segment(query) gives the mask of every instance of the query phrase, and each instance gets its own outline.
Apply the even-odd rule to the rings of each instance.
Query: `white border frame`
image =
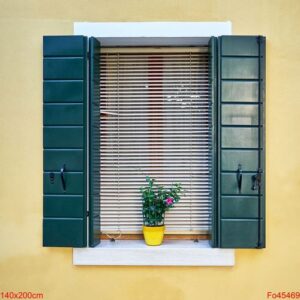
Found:
[[[166,241],[163,245],[156,247],[150,247],[145,245],[143,241],[118,241],[114,242],[104,241],[94,248],[73,248],[73,265],[112,265],[179,266],[233,266],[235,262],[235,251],[232,249],[219,249],[211,248],[208,241],[200,241],[198,244],[191,241]],[[149,45],[154,46],[188,46],[207,45],[211,36],[232,35],[232,25],[230,21],[225,22],[100,22],[96,23],[84,22],[74,22],[74,35],[94,36],[100,40],[102,46],[145,46]]]
[[[235,260],[234,250],[230,249],[225,249],[211,248],[208,241],[200,241],[196,243],[190,240],[186,241],[181,240],[175,241],[168,240],[163,242],[162,246],[147,246],[143,240],[117,240],[113,242],[105,240],[101,242],[100,246],[93,248],[78,248],[73,250],[73,265],[102,265],[145,266],[234,266]]]
[[[228,22],[100,22],[96,23],[84,22],[74,22],[74,34],[76,35],[93,36],[99,39],[102,46],[106,47],[117,46],[187,46],[193,45],[194,46],[207,44],[211,36],[231,35],[232,29],[231,22],[227,21]]]
[[[74,22],[74,35],[80,35],[111,38],[130,37],[207,37],[225,35],[232,35],[232,25],[230,21],[225,22],[94,22]]]

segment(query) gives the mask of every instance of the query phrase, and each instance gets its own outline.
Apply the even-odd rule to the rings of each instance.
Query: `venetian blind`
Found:
[[[120,48],[102,49],[100,64],[100,150],[101,154],[100,169],[100,187],[101,229],[102,233],[141,233],[142,223],[142,203],[139,187],[146,184],[145,179],[147,175],[157,179],[158,183],[168,186],[176,182],[181,182],[185,190],[185,194],[175,208],[168,212],[165,219],[166,231],[170,233],[196,233],[207,232],[210,223],[211,195],[211,135],[210,126],[211,110],[209,96],[208,65],[208,53],[206,47],[191,48]]]

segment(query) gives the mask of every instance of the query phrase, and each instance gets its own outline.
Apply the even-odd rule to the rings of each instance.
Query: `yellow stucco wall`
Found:
[[[0,220],[0,291],[28,291],[44,293],[44,299],[98,299],[108,300],[162,299],[167,300],[196,299],[266,299],[266,291],[300,291],[300,158],[300,0],[141,0],[0,0]],[[267,248],[263,250],[236,250],[236,265],[232,267],[77,267],[72,265],[72,249],[41,248],[42,230],[41,226],[42,212],[42,35],[73,34],[73,21],[228,21],[232,21],[234,34],[259,34],[267,36],[267,155]]]

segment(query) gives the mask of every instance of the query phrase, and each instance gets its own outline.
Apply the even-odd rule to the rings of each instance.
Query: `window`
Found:
[[[44,37],[44,206],[43,237],[45,246],[85,247],[87,238],[87,224],[89,228],[89,244],[94,247],[99,241],[100,207],[99,199],[101,174],[99,173],[101,156],[100,147],[99,94],[101,80],[99,72],[100,55],[100,42],[95,38],[89,38],[89,54],[87,50],[87,38],[80,36]],[[264,124],[265,38],[257,36],[224,36],[217,38],[213,37],[205,41],[208,48],[209,78],[209,90],[211,102],[211,199],[212,211],[211,242],[213,247],[226,248],[261,248],[265,246],[264,188],[265,184],[264,175]],[[87,109],[90,117],[89,127],[87,121]],[[159,133],[162,145],[163,135]],[[87,198],[90,204],[87,210]],[[160,147],[160,152],[166,148]],[[149,112],[147,118],[151,120]]]
[[[157,179],[159,184],[169,185],[175,182],[181,182],[185,190],[185,194],[174,210],[167,212],[165,221],[167,234],[177,234],[176,238],[197,238],[201,234],[208,234],[210,224],[211,198],[211,111],[209,90],[208,53],[207,45],[200,47],[176,47],[102,48],[100,56],[100,147],[101,151],[100,180],[100,226],[102,234],[121,238],[127,234],[140,234],[142,227],[142,206],[139,187],[145,184],[145,177],[150,176]]]

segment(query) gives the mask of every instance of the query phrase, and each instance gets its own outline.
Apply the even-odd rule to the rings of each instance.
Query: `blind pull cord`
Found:
[[[117,55],[117,112],[115,116],[116,116],[117,120],[117,154],[116,152],[117,160],[117,167],[115,164],[115,154],[114,156],[116,146],[113,143],[113,153],[114,161],[113,166],[114,164],[114,170],[117,170],[116,179],[117,177],[117,197],[118,207],[117,212],[118,210],[117,223],[117,230],[118,234],[117,235],[113,235],[106,233],[106,235],[110,240],[111,242],[115,242],[116,240],[121,238],[122,234],[120,227],[120,198],[119,191],[120,193],[119,186],[119,139],[120,141],[119,134],[119,112],[120,114],[119,105],[119,88],[120,90],[119,81],[119,52]]]
[[[189,146],[190,154],[189,158],[190,168],[190,190],[190,202],[189,200],[190,208],[190,230],[192,233],[193,228],[192,223],[192,199],[191,195],[192,187],[192,146],[191,135],[189,135]],[[190,97],[189,105],[190,119],[189,117],[190,124],[190,128],[192,128],[192,117],[191,119],[192,113],[192,98]],[[191,89],[191,52],[190,52],[189,77],[189,86]]]

